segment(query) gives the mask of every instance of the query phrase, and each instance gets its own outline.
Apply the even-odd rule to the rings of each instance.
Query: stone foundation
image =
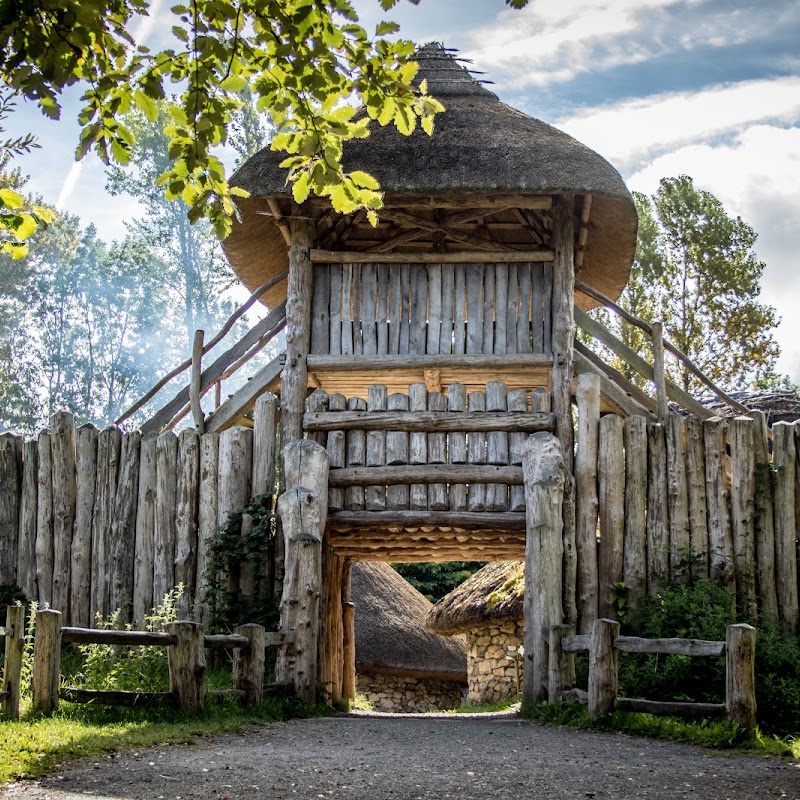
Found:
[[[507,658],[508,646],[518,647],[523,642],[523,621],[507,620],[467,631],[468,692],[467,699],[467,706],[490,705],[517,697],[515,661]],[[520,663],[520,681],[522,666]]]
[[[357,677],[357,691],[365,696],[376,711],[393,712],[424,712],[453,709],[462,706],[462,693],[465,688],[462,684],[451,681],[431,680],[370,672],[358,672]]]

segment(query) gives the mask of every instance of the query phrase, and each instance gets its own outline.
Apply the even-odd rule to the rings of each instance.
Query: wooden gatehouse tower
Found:
[[[286,301],[286,353],[279,386],[284,471],[296,472],[287,462],[289,449],[306,435],[328,445],[332,467],[349,468],[331,487],[326,516],[322,589],[322,640],[320,673],[338,696],[342,680],[343,629],[339,618],[348,560],[410,561],[523,558],[525,551],[525,502],[521,486],[474,483],[482,477],[475,470],[520,465],[521,442],[534,430],[550,430],[561,440],[567,475],[572,473],[574,303],[586,310],[596,303],[574,290],[575,279],[615,299],[626,283],[635,248],[636,214],[632,199],[618,173],[600,156],[567,135],[500,102],[439,44],[429,44],[418,51],[419,77],[445,106],[431,138],[419,130],[406,138],[391,127],[373,126],[369,137],[346,144],[344,168],[365,170],[377,178],[386,195],[378,227],[371,227],[363,212],[340,216],[325,199],[294,205],[279,154],[266,148],[247,161],[231,179],[252,195],[241,203],[242,219],[222,245],[237,274],[251,290],[288,267],[288,275],[264,297],[270,307]],[[442,417],[470,412],[478,427],[468,429]],[[419,411],[419,424],[410,426],[402,415]],[[365,415],[386,414],[370,426],[364,426]],[[495,411],[499,425],[478,419]],[[306,418],[306,399],[314,391]],[[293,568],[287,552],[287,577]]]

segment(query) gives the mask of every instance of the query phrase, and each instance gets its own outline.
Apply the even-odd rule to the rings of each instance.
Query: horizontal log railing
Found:
[[[19,716],[20,694],[20,684],[22,672],[24,637],[24,608],[20,606],[7,606],[5,627],[0,628],[0,637],[5,637],[5,650],[3,676],[0,686],[0,707],[5,715],[16,720]]]
[[[672,638],[652,639],[618,635],[619,623],[608,619],[594,620],[591,634],[575,635],[573,625],[552,625],[549,634],[549,702],[555,702],[560,698],[576,699],[589,705],[590,720],[597,720],[609,714],[615,709],[662,715],[678,715],[699,717],[725,716],[749,731],[756,725],[756,707],[754,674],[756,629],[743,623],[727,627],[726,642]],[[724,703],[694,703],[650,700],[618,697],[618,656],[620,652],[726,658],[726,699]],[[575,688],[574,653],[589,651],[589,682],[588,693]]]
[[[203,626],[196,622],[180,621],[168,623],[166,632],[88,629],[62,626],[60,611],[40,610],[36,616],[34,645],[33,708],[39,711],[56,710],[60,698],[69,702],[121,706],[175,706],[188,713],[202,711],[206,695],[217,697],[233,697],[249,705],[259,705],[265,694],[290,694],[293,688],[283,683],[264,685],[265,646],[280,644],[293,640],[293,633],[266,632],[261,625],[247,624],[237,627],[233,634],[204,635]],[[61,643],[98,644],[121,646],[159,646],[167,648],[170,686],[170,692],[107,691],[60,686]],[[205,649],[233,649],[233,689],[206,693],[204,686],[205,664]]]

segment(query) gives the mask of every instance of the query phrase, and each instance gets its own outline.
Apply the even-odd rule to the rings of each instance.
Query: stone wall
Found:
[[[469,689],[467,699],[467,706],[490,705],[516,697],[517,689],[515,662],[507,657],[509,646],[518,647],[523,642],[523,621],[505,620],[472,629],[466,633],[467,645],[468,683]]]
[[[430,680],[371,672],[357,672],[357,691],[365,696],[376,711],[395,712],[424,712],[459,708],[462,704],[462,693],[465,688],[462,684],[451,681]]]

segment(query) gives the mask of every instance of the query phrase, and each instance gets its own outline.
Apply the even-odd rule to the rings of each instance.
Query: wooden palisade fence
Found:
[[[13,719],[18,718],[20,705],[20,687],[22,671],[24,643],[24,623],[25,611],[22,606],[8,606],[6,614],[6,623],[4,628],[0,628],[0,637],[4,637],[5,641],[4,667],[0,688],[0,705],[5,715]]]
[[[572,697],[588,704],[590,719],[597,720],[617,709],[655,714],[708,717],[713,716],[726,716],[744,728],[753,729],[756,724],[756,704],[754,671],[756,639],[756,629],[746,624],[731,625],[727,629],[726,642],[680,639],[650,639],[618,635],[619,623],[608,619],[596,619],[590,634],[576,635],[574,626],[563,624],[549,627],[549,668],[548,701],[553,703],[564,697]],[[695,703],[649,700],[618,697],[618,652],[726,658],[726,703]],[[588,693],[575,688],[574,653],[589,651],[589,672]]]

